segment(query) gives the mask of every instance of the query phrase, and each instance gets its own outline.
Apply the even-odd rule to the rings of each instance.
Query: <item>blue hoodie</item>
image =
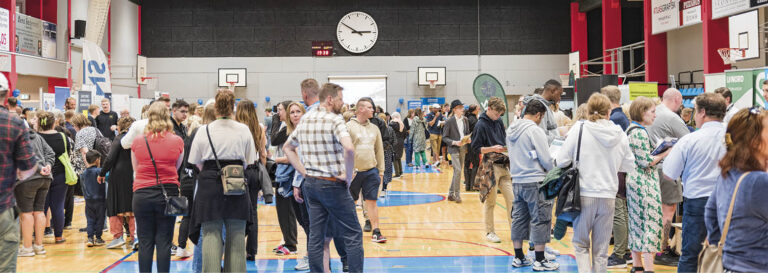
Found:
[[[506,131],[506,139],[510,162],[510,174],[514,183],[531,183],[543,181],[548,171],[554,167],[553,159],[550,153],[548,145],[548,139],[545,131],[534,122],[527,119],[518,119],[512,123]]]

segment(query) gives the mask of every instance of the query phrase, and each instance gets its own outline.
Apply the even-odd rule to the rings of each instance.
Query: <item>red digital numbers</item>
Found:
[[[312,55],[315,56],[326,57],[333,56],[333,42],[331,41],[313,41],[312,44]]]

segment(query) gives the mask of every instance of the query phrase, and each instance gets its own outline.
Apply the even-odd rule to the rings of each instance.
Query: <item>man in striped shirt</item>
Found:
[[[310,230],[308,251],[311,272],[323,272],[323,249],[330,212],[336,217],[337,232],[342,235],[347,254],[347,262],[350,272],[362,272],[363,264],[362,232],[355,209],[354,201],[348,190],[349,185],[354,177],[354,146],[343,118],[339,115],[344,104],[341,92],[343,88],[335,84],[327,83],[322,88],[320,95],[320,104],[314,109],[305,114],[295,130],[288,138],[283,148],[287,157],[296,170],[305,178],[303,189],[310,216]],[[295,152],[301,146],[301,155]]]

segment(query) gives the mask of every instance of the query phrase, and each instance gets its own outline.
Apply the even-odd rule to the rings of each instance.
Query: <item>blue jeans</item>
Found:
[[[303,184],[305,199],[308,208],[310,219],[310,228],[308,253],[311,272],[323,272],[323,254],[324,242],[329,218],[337,220],[334,224],[337,233],[343,240],[350,272],[363,272],[364,254],[362,244],[362,230],[360,226],[353,201],[346,184],[308,177]]]
[[[702,243],[706,239],[707,231],[705,225],[704,216],[705,206],[709,197],[690,199],[684,197],[683,206],[682,233],[682,253],[679,260],[678,268],[678,272],[697,272],[698,256],[702,249]]]
[[[404,144],[404,145],[406,148],[406,164],[412,164],[413,160],[413,144],[412,139],[408,138]]]

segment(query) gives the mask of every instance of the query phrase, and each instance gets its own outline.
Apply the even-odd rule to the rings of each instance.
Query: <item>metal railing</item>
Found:
[[[643,60],[641,64],[636,65],[635,54],[635,50],[643,50],[645,45],[644,41],[639,42],[619,47],[605,50],[603,56],[585,61],[580,63],[583,72],[585,70],[585,76],[597,76],[603,74],[616,74],[622,77],[639,77],[645,75],[645,61]],[[624,71],[625,53],[629,53],[629,71]],[[589,71],[589,65],[599,65],[602,69],[598,71]],[[605,71],[605,65],[609,65],[609,71]]]

